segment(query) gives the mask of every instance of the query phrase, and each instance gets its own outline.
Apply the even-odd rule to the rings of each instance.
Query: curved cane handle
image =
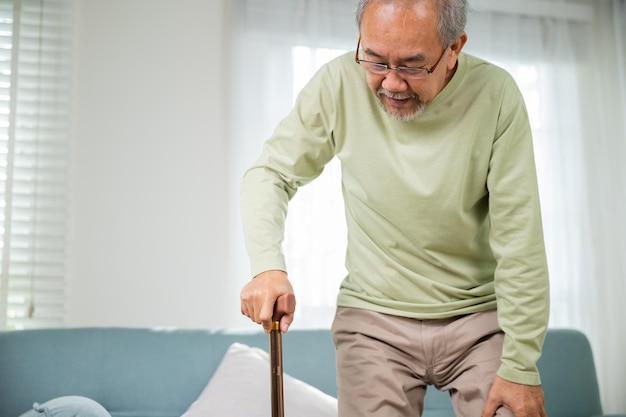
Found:
[[[272,318],[272,322],[278,322],[283,315],[290,314],[294,313],[296,304],[295,297],[294,293],[286,293],[278,297],[274,306],[274,310]]]

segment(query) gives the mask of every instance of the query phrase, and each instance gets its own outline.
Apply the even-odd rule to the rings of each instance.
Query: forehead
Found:
[[[397,0],[393,1],[373,0],[362,13],[361,31],[363,43],[366,47],[378,52],[392,53],[396,50],[397,54],[402,50],[413,53],[417,50],[424,51],[439,47],[439,41],[437,28],[438,24],[437,13],[434,2],[425,0],[421,1],[409,1]]]

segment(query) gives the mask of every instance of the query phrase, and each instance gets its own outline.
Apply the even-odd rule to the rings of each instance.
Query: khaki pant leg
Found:
[[[339,307],[337,311],[332,328],[337,356],[339,417],[420,417],[423,410],[423,402],[426,386],[422,378],[425,372],[423,364],[420,358],[421,353],[413,347],[405,335],[412,332],[411,322],[418,323],[414,320],[390,316],[365,310]]]
[[[458,417],[471,417],[480,416],[497,371],[501,363],[501,358],[504,335],[497,322],[497,314],[495,310],[468,315],[458,319],[446,327],[445,346],[445,353],[447,357],[441,361],[441,365],[435,368],[435,375],[440,389],[449,391],[455,412]],[[504,417],[514,417],[508,409],[500,408],[495,416]]]
[[[449,391],[455,412],[458,417],[473,417],[480,416],[496,373],[500,365],[503,340],[503,334],[498,325],[496,311],[481,312],[455,318],[438,320],[419,320],[386,315],[365,310],[338,307],[332,329],[333,336],[337,351],[339,417],[420,417],[423,410],[426,385],[431,384],[443,391]],[[496,415],[500,417],[513,417],[509,410],[500,407]]]

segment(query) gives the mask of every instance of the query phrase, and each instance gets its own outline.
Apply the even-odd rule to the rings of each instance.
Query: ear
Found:
[[[456,64],[458,56],[459,56],[463,47],[467,41],[467,36],[466,32],[462,32],[461,34],[454,43],[450,45],[451,52],[447,59],[447,66],[449,70],[453,69]]]

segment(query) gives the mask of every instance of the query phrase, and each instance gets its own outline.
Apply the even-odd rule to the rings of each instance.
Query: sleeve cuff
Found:
[[[276,258],[270,259],[264,257],[262,260],[255,261],[251,261],[251,278],[252,278],[263,272],[271,270],[278,270],[287,271],[285,261],[283,256],[277,256]]]
[[[541,385],[541,381],[540,376],[538,372],[527,372],[509,369],[504,366],[501,366],[497,373],[497,375],[506,380],[515,383],[519,384],[536,386]]]

